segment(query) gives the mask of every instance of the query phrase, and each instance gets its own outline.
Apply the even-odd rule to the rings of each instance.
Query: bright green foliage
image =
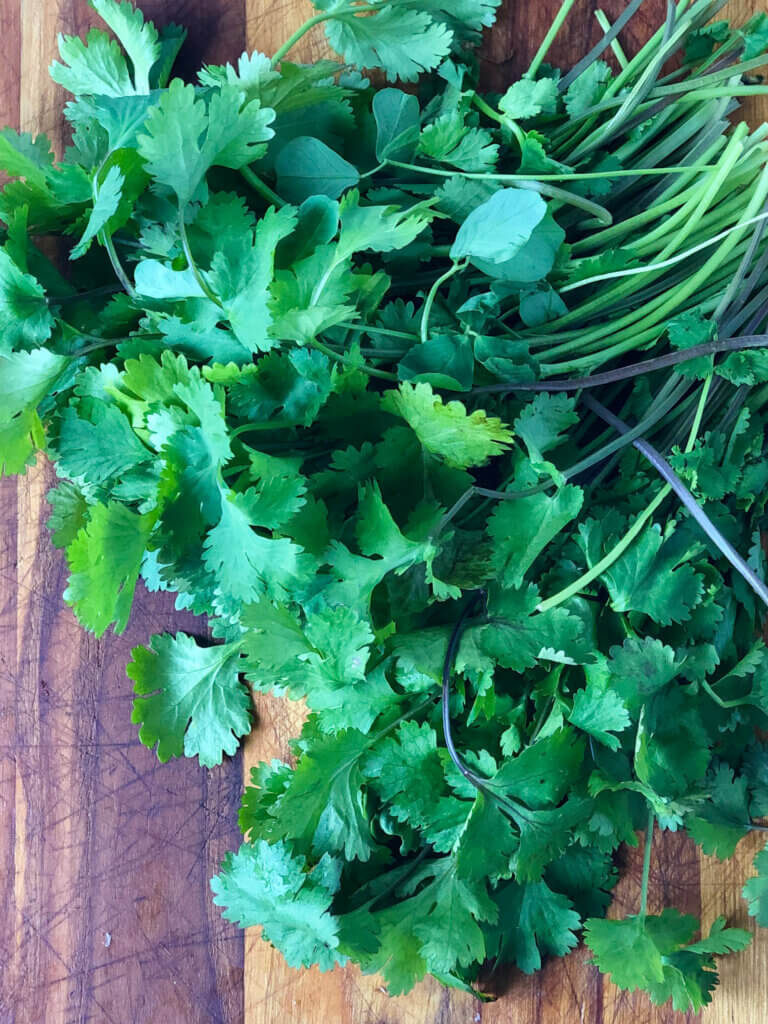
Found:
[[[558,95],[557,84],[553,79],[543,78],[537,81],[522,79],[512,84],[499,102],[499,110],[512,120],[521,120],[541,114],[551,114],[556,112],[558,103]]]
[[[131,609],[134,591],[152,525],[151,517],[137,515],[117,502],[106,505],[98,504],[91,508],[87,523],[66,548],[70,575],[64,599],[73,606],[82,624],[100,636],[113,622],[117,633],[126,628]]]
[[[756,918],[758,924],[768,928],[768,846],[756,855],[754,863],[758,872],[757,876],[749,879],[744,887],[743,894],[748,904],[749,913]]]
[[[151,648],[139,647],[133,649],[133,660],[126,668],[137,695],[133,705],[132,721],[139,724],[141,740],[149,747],[157,747],[158,758],[162,761],[182,755],[199,757],[200,764],[209,767],[221,763],[224,754],[234,754],[240,738],[248,733],[251,727],[250,697],[238,677],[240,666],[240,650],[237,644],[203,647],[197,644],[192,637],[179,633],[175,637],[169,634],[154,636]]]
[[[150,89],[150,72],[161,55],[161,46],[157,30],[151,22],[145,22],[142,12],[126,0],[90,0],[92,6],[121,42],[131,63],[135,88],[137,93],[147,93]]]
[[[585,941],[594,954],[594,962],[623,990],[645,989],[653,1002],[659,1005],[671,999],[674,1010],[684,1011],[691,1007],[696,1013],[711,1002],[712,992],[718,981],[713,955],[742,950],[750,943],[751,935],[742,929],[725,928],[723,917],[715,921],[707,938],[695,943],[690,942],[697,928],[696,919],[667,908],[660,916],[632,916],[620,921],[590,920],[585,923]]]
[[[238,169],[253,161],[264,153],[264,145],[273,135],[269,124],[274,118],[274,111],[260,107],[258,100],[251,100],[242,110],[239,91],[231,86],[213,93],[207,106],[203,99],[196,99],[194,88],[175,78],[168,89],[146,117],[146,133],[139,136],[139,152],[146,162],[148,172],[175,192],[181,206],[189,202],[196,193],[210,167],[214,165]]]
[[[513,882],[500,889],[498,896],[500,912],[500,927],[492,932],[488,952],[501,962],[514,963],[525,973],[532,973],[541,967],[543,955],[564,956],[578,943],[576,932],[582,921],[566,897],[554,892],[543,882],[530,882],[521,886]]]
[[[618,693],[612,689],[605,689],[590,682],[586,688],[578,691],[574,697],[572,710],[569,717],[570,723],[593,737],[613,750],[619,749],[620,739],[614,733],[621,732],[632,723],[628,710]]]
[[[42,344],[50,336],[54,321],[46,302],[44,290],[33,276],[22,271],[12,259],[7,248],[0,249],[0,351],[7,352],[18,346]]]
[[[220,874],[214,877],[211,884],[216,905],[226,908],[223,916],[243,927],[261,924],[263,936],[282,952],[290,966],[297,967],[318,964],[321,970],[328,970],[343,959],[338,952],[338,923],[329,911],[333,893],[324,882],[322,861],[312,872],[305,871],[303,859],[292,855],[288,846],[281,842],[271,845],[261,839],[254,844],[243,844],[238,852],[228,854],[222,865]]]
[[[521,584],[526,573],[537,557],[563,528],[577,516],[582,506],[583,496],[581,489],[567,484],[552,497],[542,494],[533,495],[519,500],[501,503],[489,521],[488,530],[494,545],[493,566],[499,580],[505,585],[515,587]]]
[[[477,410],[469,415],[461,403],[454,401],[446,403],[434,394],[429,384],[419,383],[414,385],[402,384],[397,392],[390,391],[383,404],[386,410],[405,419],[426,450],[454,468],[464,468],[485,463],[492,456],[500,454],[511,440],[512,434],[497,417],[488,417],[484,411]]]
[[[422,71],[433,69],[449,52],[452,38],[451,31],[423,10],[412,9],[422,5],[410,3],[406,0],[393,0],[389,3],[374,3],[375,11],[366,18],[356,14],[357,5],[339,0],[318,0],[315,5],[322,9],[338,9],[338,14],[326,24],[326,32],[330,46],[348,62],[363,68],[383,68],[389,80],[414,81]],[[371,5],[360,5],[364,13]]]
[[[101,185],[94,185],[94,204],[85,230],[80,240],[70,253],[70,258],[75,259],[84,255],[93,240],[117,211],[122,194],[122,190],[125,180],[123,175],[117,166],[113,165],[107,172]]]
[[[348,960],[402,994],[427,974],[472,994],[485,964],[510,963],[527,973],[574,948],[584,930],[598,966],[621,986],[688,1013],[708,1004],[716,979],[715,958],[743,948],[747,935],[720,920],[696,943],[697,922],[673,909],[647,916],[648,875],[629,917],[605,922],[622,844],[634,845],[650,813],[661,831],[683,831],[706,853],[725,858],[768,811],[768,656],[764,643],[768,471],[767,264],[765,142],[728,118],[768,43],[765,15],[738,29],[709,20],[711,2],[679,3],[671,33],[662,27],[616,79],[603,61],[586,58],[575,75],[545,54],[501,96],[483,92],[472,51],[499,0],[315,0],[315,10],[339,59],[293,64],[290,45],[200,69],[192,85],[170,76],[184,30],[155,27],[127,0],[92,0],[108,30],[62,40],[52,76],[75,96],[64,108],[73,143],[57,162],[46,137],[0,130],[0,289],[0,474],[23,473],[43,452],[56,465],[49,526],[70,567],[65,597],[85,628],[125,630],[138,583],[173,595],[178,609],[208,617],[195,634],[155,635],[132,654],[133,722],[160,760],[187,755],[209,768],[235,752],[253,722],[252,690],[297,702],[308,714],[286,757],[253,768],[239,815],[245,844],[225,860],[212,888],[227,918],[261,930],[292,966],[329,969]],[[766,924],[766,851],[743,892],[757,922]],[[688,489],[663,487],[661,464],[638,439],[651,443]],[[382,82],[413,79],[434,72],[408,91]]]

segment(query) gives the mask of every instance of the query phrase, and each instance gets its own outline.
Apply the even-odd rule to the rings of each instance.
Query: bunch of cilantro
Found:
[[[502,95],[479,93],[472,47],[493,19],[498,0],[316,0],[317,15],[272,57],[245,53],[235,65],[203,67],[195,85],[170,77],[185,32],[174,25],[158,30],[127,2],[91,0],[110,30],[63,38],[51,76],[74,96],[65,108],[73,140],[59,163],[44,136],[0,132],[0,167],[12,179],[0,193],[0,472],[21,473],[45,450],[60,479],[50,495],[53,542],[66,550],[70,573],[65,597],[86,629],[125,628],[138,580],[209,619],[211,641],[161,634],[133,652],[134,723],[161,760],[184,755],[214,766],[252,729],[252,690],[305,700],[309,713],[289,764],[260,764],[244,794],[240,820],[246,840],[213,881],[216,902],[240,925],[257,924],[293,967],[354,962],[403,993],[427,973],[471,991],[481,972],[504,962],[529,972],[584,939],[615,984],[683,1010],[708,1004],[717,978],[714,956],[744,948],[749,934],[718,919],[704,937],[695,919],[672,908],[646,913],[652,830],[681,830],[722,859],[768,814],[768,657],[764,644],[768,389],[768,130],[733,121],[739,98],[766,91],[755,74],[766,61],[768,18],[759,14],[741,29],[713,19],[719,0],[681,0],[639,53],[628,58],[617,37],[641,3],[633,0],[597,46],[566,73],[544,63],[549,44],[573,4],[566,0],[529,70]],[[646,832],[641,905],[624,920],[606,920],[617,848]],[[285,58],[296,38],[320,22],[340,60],[300,66]],[[743,890],[751,914],[768,926],[768,850]]]

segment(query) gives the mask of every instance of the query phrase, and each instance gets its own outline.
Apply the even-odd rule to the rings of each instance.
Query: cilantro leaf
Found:
[[[513,882],[501,887],[495,896],[500,911],[499,916],[503,926],[492,929],[487,940],[488,953],[501,962],[514,963],[525,973],[532,973],[541,967],[543,955],[565,956],[578,943],[576,932],[582,922],[567,897],[552,891],[544,881],[520,885]]]
[[[215,254],[211,266],[210,281],[222,304],[236,337],[250,352],[267,351],[276,344],[269,332],[272,321],[270,306],[275,254],[278,244],[290,234],[295,225],[295,215],[289,208],[276,212],[271,207],[259,222],[254,232],[248,232],[238,235],[237,241],[219,249]]]
[[[742,776],[736,778],[733,771],[727,764],[720,764],[711,779],[711,800],[695,810],[686,820],[686,829],[707,855],[716,855],[721,861],[732,856],[738,843],[747,833],[750,820],[747,791],[747,779]]]
[[[100,636],[112,622],[118,634],[126,628],[131,609],[134,591],[153,522],[152,516],[140,516],[114,501],[107,505],[97,504],[90,509],[87,523],[77,534],[67,547],[70,575],[64,598],[74,609],[81,623]]]
[[[90,0],[91,5],[114,33],[122,44],[130,60],[133,73],[134,86],[137,93],[148,93],[150,89],[150,72],[161,55],[161,47],[158,33],[151,21],[145,23],[143,13],[127,0]]]
[[[585,924],[585,941],[594,954],[593,962],[619,987],[625,990],[645,989],[654,1003],[661,1004],[672,998],[674,1010],[697,1012],[710,1003],[717,978],[712,954],[744,949],[750,940],[749,933],[740,929],[723,929],[724,919],[717,919],[713,924],[709,938],[697,943],[690,942],[697,926],[696,919],[667,908],[660,916],[633,916],[617,921],[590,919]]]
[[[543,493],[500,504],[489,520],[488,529],[493,545],[493,566],[502,585],[513,587],[520,586],[526,573],[546,546],[579,514],[583,501],[583,490],[572,485],[565,485],[551,497]]]
[[[236,87],[226,86],[212,94],[207,105],[203,99],[197,99],[194,88],[175,78],[157,104],[150,109],[145,122],[146,133],[138,135],[138,151],[145,160],[148,172],[159,182],[172,188],[182,206],[189,202],[198,191],[208,170],[214,165],[238,169],[252,162],[264,153],[266,142],[274,135],[269,125],[274,118],[274,111],[262,107],[256,98],[241,108],[240,94]]]
[[[251,701],[249,693],[239,680],[240,662],[240,644],[234,643],[202,648],[191,636],[179,633],[157,635],[152,638],[151,648],[137,647],[132,650],[133,660],[127,667],[128,676],[133,680],[135,693],[131,721],[140,725],[139,738],[145,746],[156,749],[160,762],[184,755],[188,757],[197,756],[201,765],[208,767],[220,764],[225,754],[234,755],[240,739],[251,729]]]
[[[377,850],[366,808],[366,800],[361,762],[370,744],[370,738],[359,730],[347,729],[334,735],[316,737],[306,744],[288,785],[275,804],[272,813],[282,835],[295,841],[298,848],[316,855],[343,853],[346,858],[367,861]]]
[[[0,329],[2,336],[0,351],[7,352],[20,345],[40,345],[50,337],[54,322],[46,300],[44,289],[32,275],[22,271],[12,259],[6,248],[0,249]]]
[[[279,192],[291,202],[301,202],[315,195],[325,195],[334,199],[359,182],[358,170],[320,139],[309,136],[300,136],[291,140],[281,149],[276,162]]]
[[[499,110],[506,116],[513,120],[522,120],[542,114],[554,114],[557,109],[559,95],[556,80],[549,78],[542,78],[536,81],[524,78],[512,84],[499,101]]]
[[[324,883],[319,865],[312,871],[306,871],[304,857],[293,855],[288,844],[281,842],[270,844],[261,839],[252,844],[244,843],[237,853],[229,853],[222,863],[220,873],[211,880],[215,904],[224,908],[223,917],[242,926],[261,925],[263,937],[279,949],[291,967],[318,965],[321,970],[329,970],[345,960],[339,953],[338,921],[331,912],[333,894]]]
[[[314,0],[316,7],[333,11],[335,16],[326,23],[326,33],[330,46],[343,57],[345,61],[361,68],[382,68],[389,80],[414,81],[422,71],[432,69],[449,53],[452,39],[451,32],[444,26],[434,21],[425,11],[409,9],[411,4],[397,0],[390,3],[374,3],[374,10],[364,18],[356,14],[356,5],[339,4],[336,0]]]
[[[458,260],[465,257],[492,263],[501,264],[510,261],[530,239],[533,231],[546,214],[546,203],[537,193],[516,188],[505,188],[497,191],[485,202],[470,213],[461,225],[450,251],[451,259]]]
[[[570,723],[593,737],[612,750],[618,750],[621,740],[612,733],[624,731],[631,723],[630,715],[625,704],[620,695],[613,690],[602,687],[591,679],[586,688],[577,692],[574,697],[572,710],[569,716]]]
[[[70,252],[70,259],[78,259],[86,253],[92,241],[117,211],[122,195],[125,179],[118,166],[114,165],[108,169],[101,184],[94,183],[94,204],[89,217],[88,222],[82,236],[76,246]]]
[[[452,467],[461,468],[484,464],[490,458],[501,453],[512,438],[511,433],[497,417],[490,417],[482,410],[476,410],[470,414],[460,402],[454,401],[444,404],[442,399],[434,394],[430,385],[426,383],[408,384],[403,382],[397,391],[389,391],[382,401],[382,408],[406,420],[425,449]]]
[[[768,846],[756,855],[754,865],[759,873],[747,881],[743,889],[743,895],[748,904],[749,914],[756,918],[758,924],[768,928]]]

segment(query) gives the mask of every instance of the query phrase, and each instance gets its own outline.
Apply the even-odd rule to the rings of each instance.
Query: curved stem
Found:
[[[592,388],[629,379],[664,368],[680,364],[698,357],[753,348],[762,348],[768,346],[768,334],[742,336],[721,341],[716,340],[611,370],[573,379],[513,383],[481,386],[470,389],[468,394],[499,393],[506,393],[514,391],[533,392],[565,392]]]
[[[426,297],[422,311],[420,327],[420,339],[422,343],[428,341],[429,329],[429,321],[431,310],[440,287],[444,283],[467,266],[467,260],[454,262],[450,268],[436,279],[433,283]]]
[[[396,374],[386,371],[376,369],[366,364],[361,364],[354,358],[346,354],[336,352],[329,346],[321,342],[316,339],[312,339],[307,343],[312,347],[322,352],[330,358],[360,371],[372,377],[393,382],[399,382],[399,378]]]
[[[602,281],[644,274],[662,270],[674,265],[728,237],[732,232],[741,230],[745,227],[765,221],[768,216],[768,211],[759,215],[737,223],[691,248],[677,254],[665,260],[643,266],[589,277],[563,287],[558,290],[563,294],[588,285]]]
[[[250,168],[246,166],[240,169],[240,173],[244,180],[258,193],[269,202],[280,208],[287,205],[286,200],[283,199],[254,173]]]
[[[589,570],[563,589],[538,605],[537,611],[544,612],[553,608],[574,596],[600,576],[605,571],[623,554],[641,532],[655,511],[672,491],[671,485],[666,483],[656,496],[631,525],[622,539],[597,563]],[[700,427],[712,377],[706,380],[701,393],[685,450],[688,453],[693,447]]]
[[[128,277],[123,267],[117,254],[111,234],[105,229],[100,232],[100,239],[107,252],[115,274],[123,289],[131,298],[135,298],[136,294],[135,290]]]
[[[442,680],[442,720],[444,739],[450,758],[458,770],[477,788],[483,790],[487,781],[467,767],[456,749],[453,739],[450,716],[450,688],[453,666],[462,636],[470,618],[479,602],[484,599],[484,592],[477,591],[466,605],[452,631],[443,665]]]
[[[222,309],[222,304],[219,298],[213,291],[205,280],[197,265],[192,253],[184,219],[184,208],[179,211],[178,225],[184,253],[189,267],[192,271],[196,281],[202,291],[207,298]]]

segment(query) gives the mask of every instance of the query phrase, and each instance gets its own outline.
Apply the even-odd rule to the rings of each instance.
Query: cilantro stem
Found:
[[[452,631],[443,664],[442,683],[442,719],[444,739],[451,760],[464,777],[479,789],[484,790],[487,780],[483,778],[467,767],[457,750],[453,740],[450,716],[450,689],[453,666],[460,642],[469,620],[479,602],[485,598],[484,591],[476,591],[465,606]]]
[[[580,209],[592,215],[600,224],[608,226],[613,223],[612,215],[606,208],[572,192],[547,184],[551,180],[572,180],[576,175],[495,174],[452,170],[448,171],[392,160],[388,160],[389,165],[424,174],[452,178],[458,176],[471,180],[514,181],[519,188],[531,190]],[[602,172],[590,173],[591,176],[604,177]]]
[[[436,279],[433,283],[426,297],[422,310],[420,328],[420,339],[422,343],[427,342],[429,335],[429,321],[432,307],[440,287],[448,280],[456,274],[466,268],[467,264],[466,259],[452,263],[451,267]]]
[[[631,1],[610,29],[603,37],[558,83],[559,90],[563,92],[598,58],[616,37],[637,11],[644,0],[631,0]]]
[[[223,308],[220,300],[207,283],[198,267],[191,251],[191,247],[189,241],[184,218],[184,208],[179,211],[178,225],[184,253],[189,267],[192,270],[194,278],[204,294],[207,298],[221,308]]]
[[[311,339],[308,343],[310,346],[325,354],[330,358],[360,371],[372,377],[394,382],[399,382],[399,377],[395,374],[390,372],[377,369],[359,361],[353,357],[347,354],[337,352],[329,346],[316,339]]]
[[[702,508],[668,463],[657,450],[640,437],[632,442],[634,446],[651,464],[677,495],[690,515],[723,556],[741,576],[768,608],[768,588],[726,538]],[[584,396],[584,403],[618,431],[624,433],[629,429],[626,425],[598,402],[590,396]],[[700,401],[694,421],[694,435],[698,432],[703,412],[704,404]],[[702,395],[705,403],[712,379],[709,375],[704,384]]]
[[[639,275],[662,270],[677,264],[724,239],[734,232],[742,230],[744,227],[764,221],[768,218],[768,211],[756,216],[737,223],[691,248],[660,262],[594,276],[586,278],[565,286],[558,290],[562,293],[569,292],[585,286],[602,281]]]
[[[264,430],[273,430],[278,429],[281,425],[268,421],[263,421],[259,422],[251,422],[243,424],[229,431],[229,436],[231,440],[237,437],[244,433],[253,432]]]
[[[647,911],[647,904],[652,848],[656,816],[654,810],[649,810],[648,825],[647,823],[641,886],[640,911],[639,915],[641,919],[645,918]]]
[[[629,379],[664,368],[680,364],[698,357],[748,349],[768,347],[768,334],[742,336],[720,341],[715,340],[614,369],[582,377],[561,380],[529,381],[480,386],[470,389],[469,394],[524,392],[566,392],[592,388]]]
[[[589,585],[618,560],[641,532],[653,514],[671,492],[670,485],[664,485],[656,496],[635,520],[621,540],[601,559],[589,570],[565,588],[549,598],[539,603],[536,611],[543,612],[548,611],[579,593],[583,589]]]
[[[240,173],[244,180],[258,193],[269,202],[280,208],[286,205],[286,201],[283,199],[254,173],[250,168],[246,166],[240,169]]]
[[[701,684],[702,688],[709,697],[723,709],[730,709],[747,705],[752,702],[748,699],[737,699],[725,700],[718,695],[707,681],[702,679]]]
[[[292,33],[289,37],[278,49],[274,54],[271,60],[272,67],[276,66],[301,38],[315,26],[335,16],[339,11],[327,12],[319,13],[311,17]]]
[[[274,54],[271,61],[274,68],[300,39],[315,26],[331,19],[347,14],[356,14],[374,12],[381,9],[379,4],[363,4],[355,5],[350,4],[337,7],[330,11],[319,13],[311,17],[290,36]]]
[[[622,539],[594,566],[564,589],[539,604],[536,611],[545,612],[576,595],[579,591],[590,584],[615,562],[631,544],[657,509],[672,491],[671,485],[666,483],[656,496],[631,525]],[[692,449],[699,431],[712,377],[708,377],[703,386],[685,450],[687,453]]]
[[[608,168],[604,170],[584,172],[570,171],[546,174],[528,173],[505,173],[450,171],[388,159],[386,164],[393,166],[429,175],[444,177],[460,176],[472,180],[482,180],[512,182],[561,182],[645,177],[710,171],[716,168],[716,164],[695,164],[646,167],[627,169],[616,169]],[[508,126],[510,122],[492,110],[486,102],[479,108],[485,111],[487,107],[496,120]],[[616,226],[615,231],[622,227],[623,223]]]
[[[516,123],[511,121],[495,110],[481,97],[475,92],[472,96],[472,103],[482,112],[491,119],[503,126],[509,126],[514,123],[517,128]]]
[[[576,0],[562,0],[561,5],[536,53],[523,77],[530,79],[535,79],[537,73],[556,36],[560,30]]]
[[[400,338],[414,342],[419,340],[419,336],[415,333],[395,330],[387,328],[373,326],[365,324],[357,324],[349,322],[340,322],[337,326],[344,329],[374,335],[380,335]]]
[[[626,69],[629,62],[618,39],[612,38],[610,45],[612,51],[617,61],[622,69]],[[600,27],[607,35],[611,30],[611,25],[605,13],[601,8],[595,11],[595,17]]]
[[[107,252],[109,259],[115,274],[123,290],[132,298],[136,298],[136,292],[127,275],[122,265],[115,248],[113,239],[108,230],[104,229],[98,234],[101,242]]]

